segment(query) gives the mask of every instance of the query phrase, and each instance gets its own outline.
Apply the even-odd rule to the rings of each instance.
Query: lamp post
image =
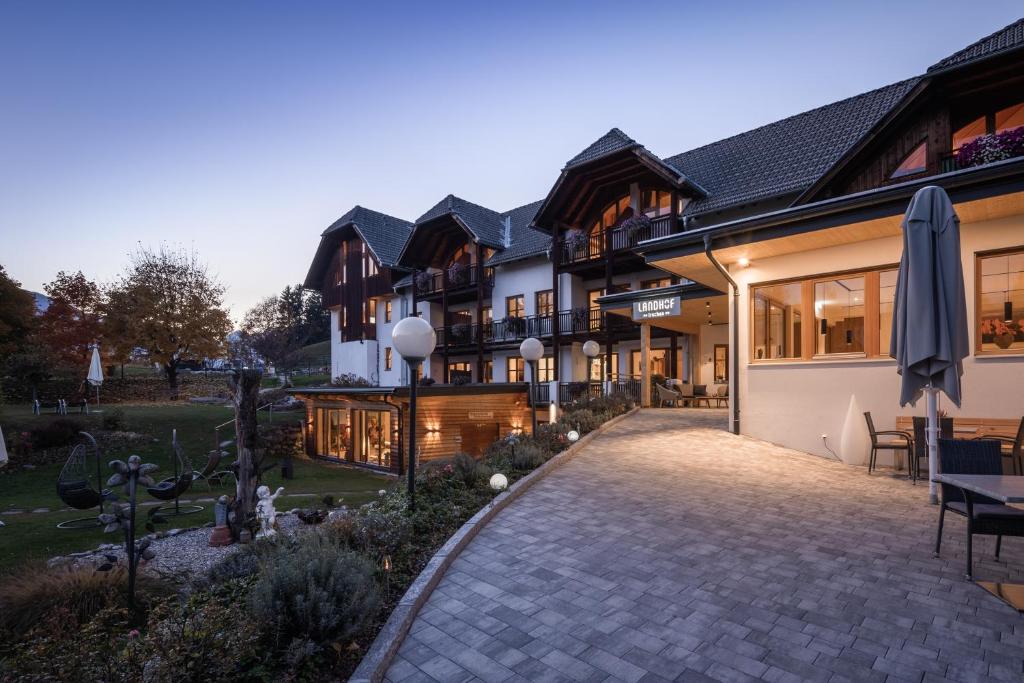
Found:
[[[531,365],[531,402],[532,434],[536,436],[537,428],[537,418],[536,409],[537,393],[536,389],[537,385],[537,362],[543,357],[544,349],[542,342],[535,338],[531,337],[524,340],[520,346],[520,354],[523,359]]]
[[[417,316],[412,316],[403,319],[396,324],[392,332],[393,347],[408,365],[410,373],[410,399],[409,422],[409,450],[407,470],[408,476],[408,490],[410,510],[415,510],[416,423],[417,373],[420,364],[431,354],[436,344],[436,333],[427,321]]]
[[[600,352],[599,344],[593,340],[588,340],[583,345],[582,349],[587,359],[587,384],[586,388],[587,402],[589,403],[591,396],[592,368],[592,361]]]

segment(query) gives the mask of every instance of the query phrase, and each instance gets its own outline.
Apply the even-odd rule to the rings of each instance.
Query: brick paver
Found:
[[[931,557],[937,510],[927,504],[927,487],[730,434],[720,410],[646,410],[623,421],[500,513],[459,556],[421,611],[387,676],[390,681],[745,681],[1024,681],[1024,618],[963,578],[963,522],[948,515],[941,559]],[[1005,539],[1001,563],[993,560],[994,538],[976,538],[976,578],[1024,580],[1024,539]]]

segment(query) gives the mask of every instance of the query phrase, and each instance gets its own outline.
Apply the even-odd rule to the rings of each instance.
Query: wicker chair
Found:
[[[915,484],[920,475],[920,461],[922,457],[927,463],[928,451],[926,430],[927,422],[926,418],[921,416],[912,417],[914,447],[911,462],[913,473],[912,477]],[[939,433],[941,439],[954,439],[954,433],[953,418],[944,417],[939,420]]]
[[[679,407],[682,399],[682,394],[656,383],[655,386],[659,400],[659,407],[664,407],[665,404],[668,403],[675,407]]]
[[[1011,458],[1010,468],[1013,475],[1024,475],[1024,418],[1022,418],[1017,431],[1016,437],[1012,439],[1007,437],[991,435],[976,437],[977,439],[992,440],[998,441],[1002,445],[1010,446],[1010,452],[1002,451],[1002,458]]]
[[[728,407],[728,384],[724,384],[718,386],[713,397],[716,402],[716,407],[721,407],[723,406]]]
[[[913,450],[913,439],[905,432],[893,430],[887,431],[879,431],[875,429],[870,412],[865,412],[864,415],[871,438],[871,451],[869,461],[869,474],[875,469],[878,450],[891,450],[895,453],[904,452],[908,455],[908,468],[912,477],[917,477],[909,463],[911,454]],[[877,438],[881,436],[896,437],[896,441],[883,441]]]
[[[947,510],[967,518],[966,577],[972,579],[972,536],[976,534],[996,536],[995,558],[999,558],[1002,536],[1024,536],[1024,510],[1014,508],[992,498],[967,492],[949,484],[941,484],[942,497],[935,551],[936,558],[940,552],[944,517]],[[999,440],[963,440],[939,439],[939,470],[945,474],[975,474],[1002,475],[1002,459]]]

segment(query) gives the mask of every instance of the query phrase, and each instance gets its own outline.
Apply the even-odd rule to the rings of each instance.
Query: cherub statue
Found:
[[[262,485],[257,490],[258,501],[256,505],[256,514],[260,524],[260,530],[257,534],[257,538],[263,538],[275,536],[277,532],[276,525],[276,511],[274,505],[274,500],[283,493],[284,487],[279,487],[275,493],[271,494],[269,489],[266,485]]]

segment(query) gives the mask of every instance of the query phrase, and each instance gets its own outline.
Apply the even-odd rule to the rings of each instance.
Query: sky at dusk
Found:
[[[236,320],[257,300],[303,279],[323,229],[356,203],[412,221],[449,192],[500,211],[545,197],[564,162],[615,125],[657,154],[667,156],[821,105],[921,73],[932,63],[1019,18],[1021,1],[989,0],[966,12],[964,2],[632,2],[389,3],[295,2],[65,2],[0,0],[0,263],[27,288],[38,291],[59,270],[80,270],[102,282],[114,278],[138,244],[194,247],[229,289],[227,299]]]

